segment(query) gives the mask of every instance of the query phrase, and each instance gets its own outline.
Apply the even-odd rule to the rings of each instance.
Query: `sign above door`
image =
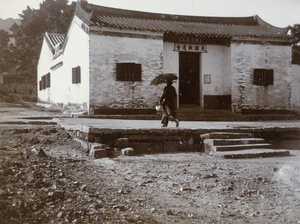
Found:
[[[194,44],[186,44],[174,43],[174,51],[187,52],[194,52],[203,53],[207,53],[207,47],[206,45]]]

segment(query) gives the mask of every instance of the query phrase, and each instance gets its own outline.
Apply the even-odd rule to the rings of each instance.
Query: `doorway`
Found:
[[[200,106],[200,84],[199,76],[200,69],[199,71],[200,63],[200,55],[199,53],[187,52],[179,52],[179,106],[181,107],[192,106],[190,107]]]

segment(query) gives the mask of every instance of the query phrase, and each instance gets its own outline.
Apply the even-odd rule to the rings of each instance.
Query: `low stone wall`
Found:
[[[90,150],[92,145],[97,143],[101,145],[111,153],[109,154],[119,155],[124,148],[130,148],[134,149],[134,154],[139,155],[144,154],[167,153],[192,152],[204,152],[203,142],[202,141],[200,135],[212,132],[228,132],[249,133],[253,133],[255,137],[263,138],[274,146],[274,148],[291,149],[300,149],[298,146],[300,142],[300,129],[278,129],[274,128],[266,129],[252,129],[246,130],[228,129],[224,130],[202,129],[193,130],[187,129],[107,129],[89,128],[89,131],[75,131],[75,136],[82,141],[88,150]]]
[[[173,152],[181,152],[202,151],[200,136],[199,131],[185,130],[164,130],[160,129],[154,130],[112,130],[90,129],[88,136],[88,142],[94,142],[103,143],[113,148],[116,147],[116,143],[119,139],[123,138],[127,139],[128,144],[122,147],[129,147],[134,148],[136,154],[162,153]]]

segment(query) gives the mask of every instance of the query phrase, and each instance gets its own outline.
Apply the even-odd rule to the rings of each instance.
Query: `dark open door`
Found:
[[[199,57],[199,53],[185,52],[180,52],[179,55],[179,105],[181,106],[188,105],[199,106],[200,104],[200,94],[199,73],[199,64],[200,62]]]

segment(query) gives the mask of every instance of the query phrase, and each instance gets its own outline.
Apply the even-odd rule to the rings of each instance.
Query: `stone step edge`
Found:
[[[202,140],[211,139],[232,139],[249,138],[253,138],[254,136],[254,134],[253,133],[241,132],[210,132],[212,133],[201,134],[200,136]]]
[[[222,151],[232,151],[243,150],[257,148],[257,147],[261,148],[265,148],[272,147],[272,145],[268,143],[263,143],[265,144],[254,144],[238,145],[233,145],[219,146],[215,146],[215,151],[219,152]]]
[[[290,156],[290,152],[288,150],[282,149],[264,149],[256,148],[256,149],[228,152],[217,152],[212,155],[215,156],[226,159],[239,159],[258,158],[277,157],[286,156]]]
[[[216,146],[220,146],[235,145],[237,143],[245,144],[249,144],[249,142],[251,142],[250,144],[252,144],[256,142],[259,143],[265,143],[265,140],[262,138],[238,138],[236,139],[212,139],[213,141],[213,145]]]

